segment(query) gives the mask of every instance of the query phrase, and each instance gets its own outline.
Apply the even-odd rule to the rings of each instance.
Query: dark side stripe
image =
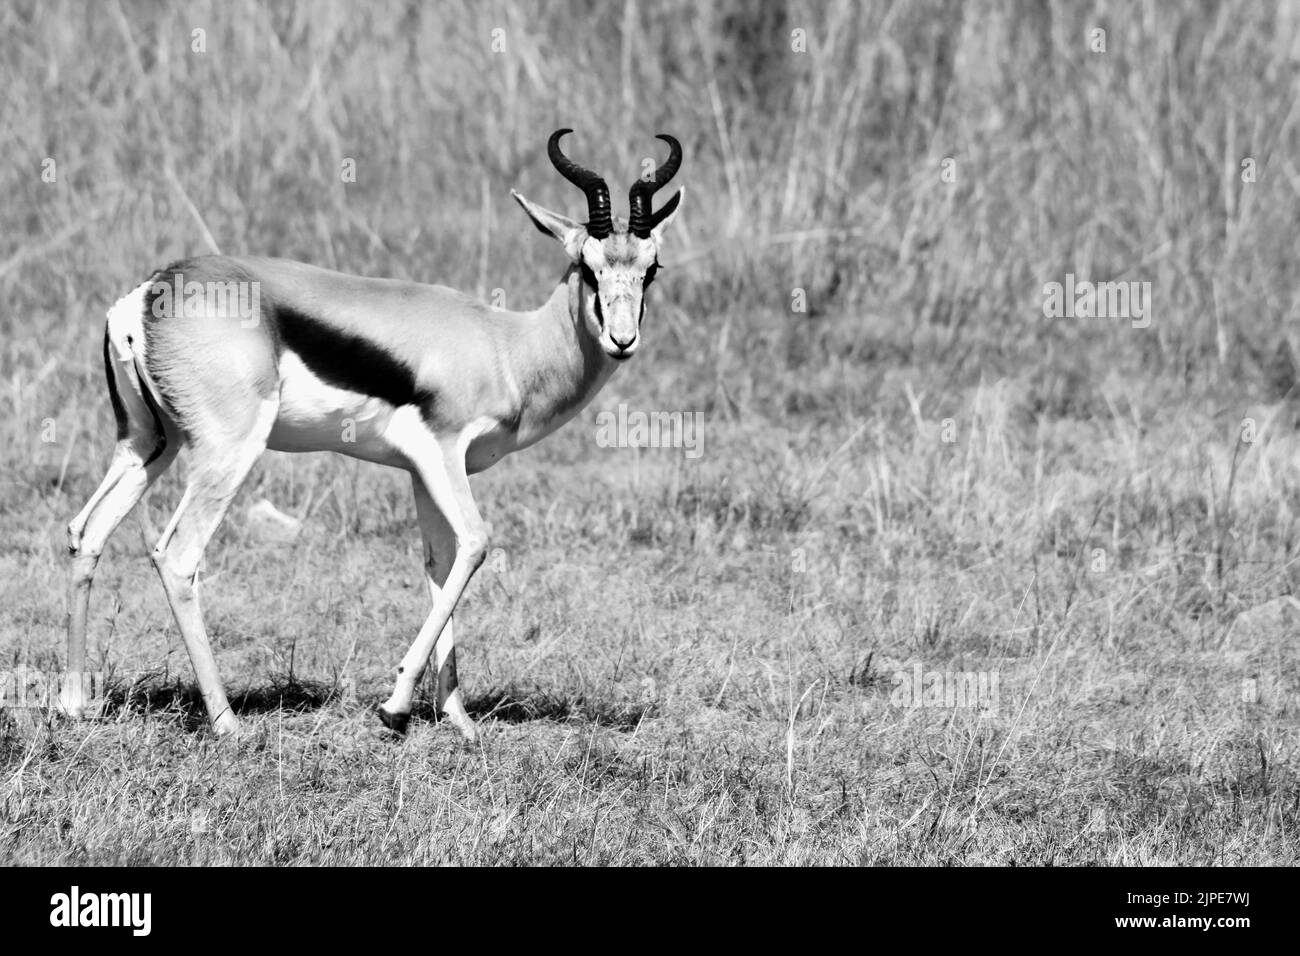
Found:
[[[106,380],[116,424],[116,437],[119,442],[128,435],[128,421],[125,406],[118,392],[111,360],[109,330],[106,323],[103,344],[103,357]]]
[[[158,442],[153,451],[144,462],[146,467],[151,464],[162,455],[167,446],[166,432],[163,424],[161,412],[154,399],[148,386],[141,380],[140,392],[154,420],[155,432]],[[135,364],[137,377],[141,377],[140,372],[138,358],[132,360]]]
[[[282,304],[274,304],[275,323],[283,346],[295,352],[315,375],[334,387],[380,398],[395,406],[428,403],[433,396],[418,387],[415,371],[378,343],[337,328],[319,318]]]

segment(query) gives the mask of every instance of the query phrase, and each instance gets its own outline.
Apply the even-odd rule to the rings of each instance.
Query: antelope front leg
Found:
[[[445,524],[455,541],[453,556],[433,601],[433,607],[419,633],[398,667],[393,695],[378,709],[382,721],[397,732],[406,730],[416,686],[436,648],[439,679],[439,707],[470,742],[477,738],[476,728],[465,711],[454,677],[454,646],[450,622],[452,613],[471,577],[484,560],[487,544],[484,525],[471,495],[464,464],[463,442],[450,447],[438,441],[420,424],[395,421],[402,446],[413,464],[417,485],[416,497],[427,548],[430,536],[442,542],[448,536],[439,533]]]
[[[432,603],[437,604],[456,556],[455,533],[435,504],[418,475],[412,475],[412,482],[423,543],[425,571]],[[456,622],[454,613],[447,621],[435,644],[433,657],[436,679],[436,699],[438,712],[446,717],[469,739],[474,739],[476,732],[472,721],[466,711],[458,685],[456,669],[455,626]]]

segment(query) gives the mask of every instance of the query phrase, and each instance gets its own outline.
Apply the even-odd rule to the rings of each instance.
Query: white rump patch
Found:
[[[146,364],[147,342],[143,320],[147,292],[152,285],[152,281],[146,281],[116,301],[107,313],[107,333],[110,346],[109,358],[114,364],[114,383],[128,413],[128,419],[137,422],[153,422],[153,415],[142,392],[146,387],[154,405],[162,410],[167,407],[154,383],[149,379]]]
[[[125,361],[133,358],[133,352],[143,360],[146,346],[143,324],[143,314],[145,306],[145,297],[151,283],[145,282],[117,300],[107,313],[108,336],[113,347],[117,352],[119,359]]]

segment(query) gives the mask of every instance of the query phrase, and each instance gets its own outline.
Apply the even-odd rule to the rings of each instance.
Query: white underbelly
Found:
[[[280,408],[268,440],[268,447],[274,450],[292,452],[333,451],[364,460],[393,464],[400,464],[401,456],[384,436],[395,408],[384,400],[333,386],[316,376],[294,352],[286,350],[280,357]]]

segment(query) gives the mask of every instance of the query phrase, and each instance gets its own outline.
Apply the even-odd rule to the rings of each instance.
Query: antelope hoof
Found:
[[[464,707],[459,689],[453,691],[443,704],[442,711],[444,717],[452,723],[468,744],[475,744],[478,740],[479,734],[476,724],[469,716]]]
[[[473,720],[467,717],[462,721],[451,716],[452,723],[460,733],[467,744],[473,745],[478,743],[479,739],[479,732],[476,725]]]
[[[389,713],[384,706],[380,705],[377,709],[378,715],[383,724],[398,735],[405,736],[410,717],[409,713]]]
[[[229,710],[225,710],[212,723],[212,728],[215,735],[219,738],[233,738],[237,736],[241,728],[240,720]]]
[[[62,716],[75,721],[83,719],[85,715],[84,699],[77,695],[70,695],[65,692],[60,694],[57,703],[57,712]]]
[[[70,675],[64,678],[56,704],[56,709],[59,714],[73,720],[81,720],[87,716],[86,698],[85,687],[79,675]]]

